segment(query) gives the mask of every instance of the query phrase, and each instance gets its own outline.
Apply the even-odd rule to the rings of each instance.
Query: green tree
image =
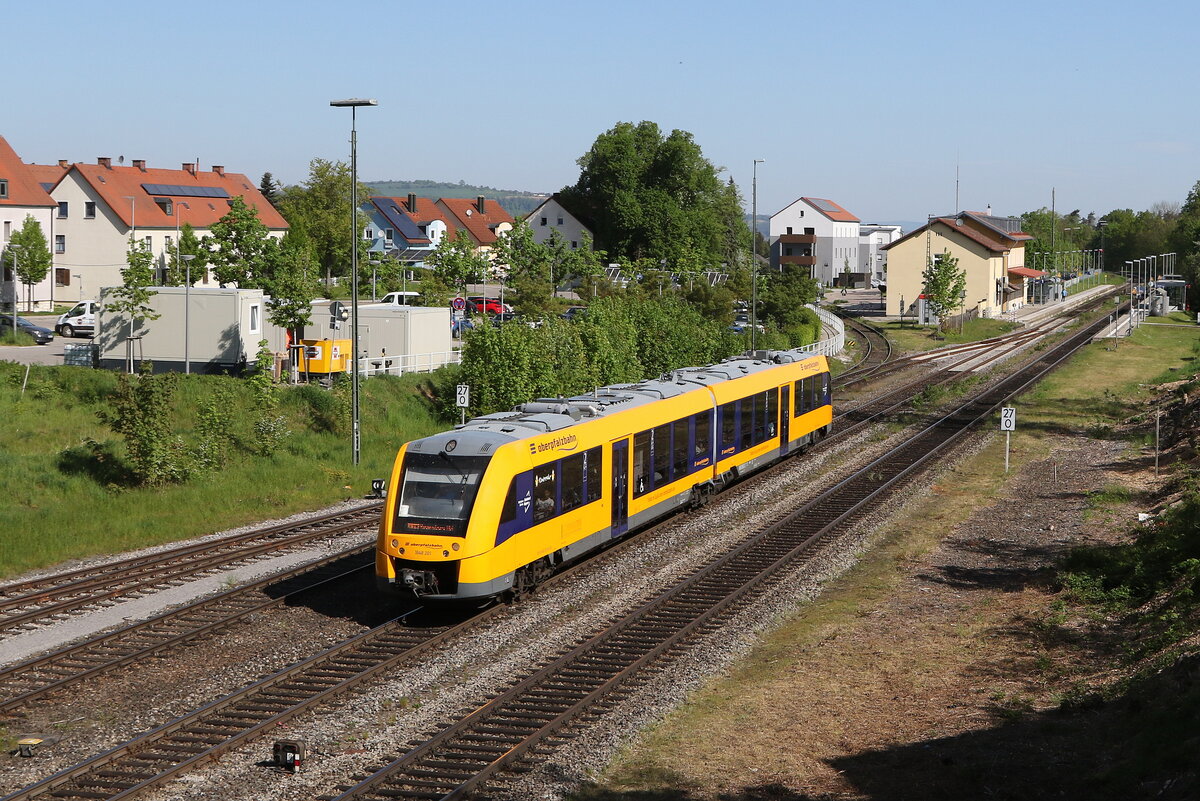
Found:
[[[194,229],[190,223],[185,223],[181,226],[177,250],[168,254],[167,286],[181,286],[187,283],[189,274],[193,285],[203,276],[208,264],[209,251],[206,245],[195,233]],[[193,256],[191,260],[183,260],[184,255]]]
[[[140,375],[120,375],[117,391],[111,398],[112,410],[99,412],[100,418],[124,438],[131,473],[140,484],[154,486],[185,479],[187,475],[184,446],[180,440],[172,436],[170,408],[177,384],[178,374],[170,373],[154,376],[149,362],[143,362]]]
[[[274,179],[272,172],[264,172],[260,182],[259,190],[266,200],[274,205],[278,199],[279,193],[282,187],[280,183]]]
[[[211,236],[205,240],[209,250],[209,261],[213,268],[214,274],[221,287],[234,283],[243,288],[261,286],[264,270],[268,269],[278,245],[267,226],[259,220],[257,209],[248,205],[240,195],[231,199],[229,211],[210,227]]]
[[[297,339],[297,330],[311,323],[312,300],[320,293],[319,270],[302,230],[287,231],[281,240],[268,246],[259,276],[259,283],[269,297],[267,315],[270,323],[293,332],[293,342]]]
[[[25,286],[27,309],[33,310],[33,285],[45,279],[49,272],[52,262],[47,242],[40,225],[32,215],[27,215],[20,229],[12,233],[0,261],[15,265],[15,279]],[[16,307],[16,295],[14,291],[14,312]]]
[[[636,125],[622,122],[598,137],[589,151],[578,160],[582,172],[575,186],[564,188],[559,198],[572,211],[593,220],[597,245],[621,259],[666,259],[673,265],[690,246],[712,263],[733,263],[750,244],[750,232],[743,218],[736,186],[720,179],[721,170],[706,160],[691,134],[677,129],[664,137],[656,123],[644,121]]]
[[[480,253],[467,232],[459,229],[454,237],[443,236],[426,261],[439,280],[447,286],[463,289],[466,283],[484,275],[490,266],[487,257]]]
[[[958,268],[958,258],[951,256],[948,250],[932,257],[923,273],[923,291],[928,309],[938,317],[943,330],[946,325],[946,314],[960,307],[966,284],[966,272]]]
[[[766,272],[767,283],[761,297],[762,311],[766,321],[781,330],[791,330],[811,324],[813,313],[805,304],[816,302],[817,296],[816,280],[809,275],[808,269],[785,264],[780,272]],[[793,347],[810,343],[806,341],[794,343]]]
[[[132,374],[134,357],[133,339],[135,332],[140,330],[144,321],[158,319],[161,315],[149,305],[150,299],[158,293],[150,288],[154,278],[154,256],[145,242],[135,242],[131,236],[127,256],[127,266],[122,269],[122,285],[111,290],[106,307],[108,311],[127,316],[127,357],[128,371]]]
[[[287,187],[282,190],[275,205],[293,229],[300,229],[310,242],[316,259],[326,277],[326,284],[330,283],[333,276],[349,275],[351,260],[352,224],[351,191],[352,178],[349,165],[344,162],[315,159],[310,162],[309,179],[301,185]],[[369,188],[360,183],[357,194],[360,199],[367,199],[371,194]],[[361,236],[361,231],[354,234]]]

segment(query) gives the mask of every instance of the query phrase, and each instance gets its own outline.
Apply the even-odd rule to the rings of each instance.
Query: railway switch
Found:
[[[275,764],[282,769],[294,774],[299,772],[302,763],[306,756],[306,747],[303,741],[297,740],[276,740],[273,746],[273,755]]]

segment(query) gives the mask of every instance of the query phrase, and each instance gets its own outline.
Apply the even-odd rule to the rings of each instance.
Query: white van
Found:
[[[81,301],[68,311],[60,316],[55,325],[55,331],[64,337],[89,336],[95,335],[96,315],[99,309],[99,301]]]
[[[421,293],[414,291],[394,291],[386,294],[379,299],[378,303],[397,305],[418,305],[418,300]]]

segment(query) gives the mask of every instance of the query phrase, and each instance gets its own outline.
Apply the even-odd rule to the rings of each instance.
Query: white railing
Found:
[[[812,304],[807,304],[808,308],[815,311],[822,323],[821,338],[815,343],[795,349],[803,352],[828,356],[833,356],[840,352],[845,346],[845,334],[844,325],[841,319],[833,314]]]
[[[388,355],[373,357],[360,357],[360,374],[365,378],[377,375],[400,375],[417,372],[429,372],[450,364],[458,364],[461,360],[461,352],[456,350],[451,351],[416,354]]]

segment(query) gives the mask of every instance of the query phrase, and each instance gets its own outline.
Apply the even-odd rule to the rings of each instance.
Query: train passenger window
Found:
[[[554,463],[534,469],[534,499],[533,522],[538,523],[550,519],[556,515],[556,474]]]
[[[808,384],[808,379],[802,379],[796,382],[794,395],[795,413],[797,417],[807,412],[808,403],[810,391]]]
[[[778,389],[771,389],[764,393],[765,399],[765,413],[766,439],[773,439],[776,435],[777,431],[778,411]]]
[[[586,481],[586,496],[585,503],[590,503],[599,499],[603,496],[602,475],[602,448],[596,447],[584,453],[584,458]]]
[[[755,427],[758,423],[758,415],[755,404],[758,396],[751,396],[738,402],[741,414],[741,424],[740,428],[741,438],[740,448],[744,450],[752,446],[755,442]]]
[[[810,377],[811,398],[809,409],[814,410],[824,405],[824,396],[825,394],[821,375]]]
[[[648,480],[650,469],[650,431],[642,431],[634,435],[633,460],[633,493],[635,497],[640,496],[652,488]]]
[[[721,451],[724,456],[726,450],[736,447],[737,443],[737,425],[736,410],[737,406],[736,401],[722,405],[720,409],[721,417]]]
[[[653,455],[653,485],[657,488],[670,483],[670,424],[657,427],[653,431],[652,451]]]
[[[562,460],[561,477],[561,512],[566,512],[583,505],[584,479],[584,454],[576,454]]]
[[[695,416],[695,422],[694,461],[698,462],[708,457],[711,452],[711,412],[705,412]]]
[[[821,400],[820,405],[828,405],[830,402],[830,396],[831,376],[829,372],[821,373],[820,379],[821,385]]]
[[[678,479],[687,474],[690,466],[689,453],[689,418],[684,418],[673,422],[672,468],[674,477]]]
[[[517,480],[515,475],[511,482],[502,508],[499,522],[502,524],[510,522],[516,518],[516,486]]]

